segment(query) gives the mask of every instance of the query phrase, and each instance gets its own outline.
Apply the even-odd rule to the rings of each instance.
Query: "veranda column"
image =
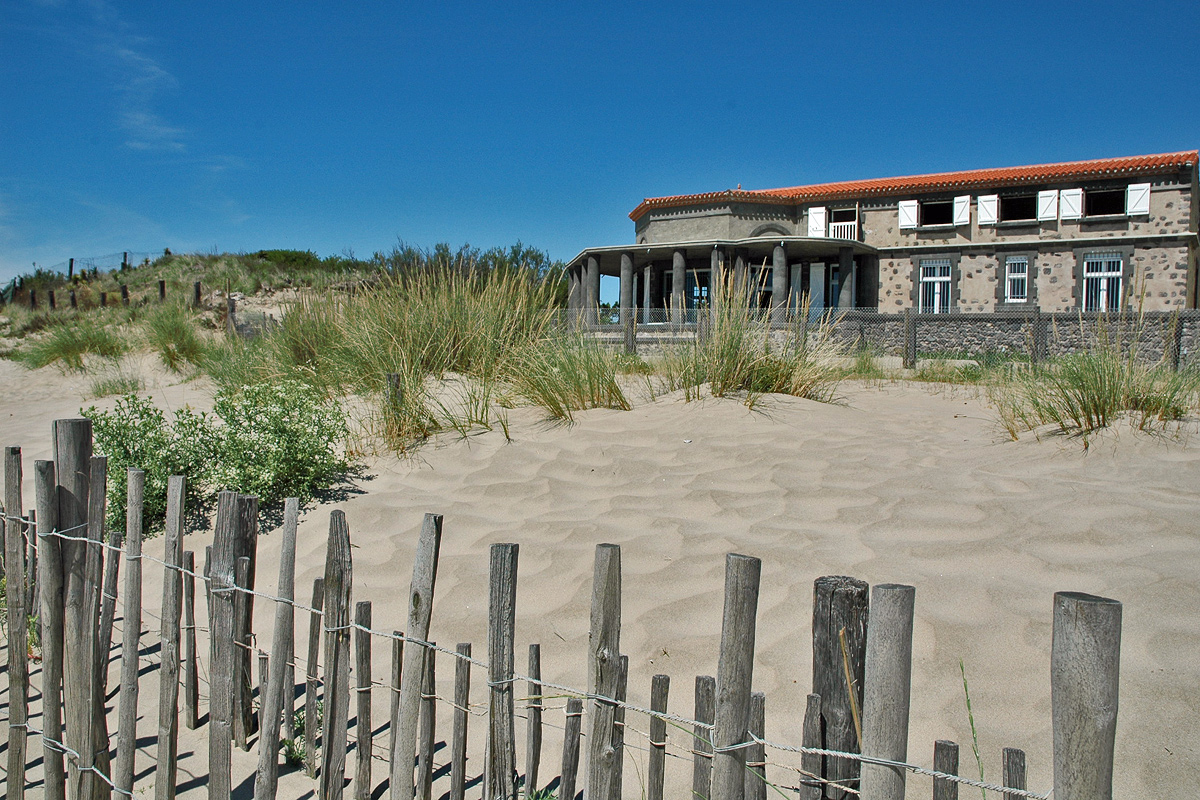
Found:
[[[852,248],[843,246],[839,251],[839,271],[840,287],[838,301],[838,308],[843,309],[852,309],[855,305],[855,280],[856,276]]]
[[[745,250],[739,249],[735,251],[733,277],[735,292],[740,294],[747,292],[747,265],[748,257]]]
[[[709,292],[709,301],[711,305],[715,299],[715,288],[724,279],[725,257],[724,251],[720,248],[715,247],[712,253],[710,263]]]
[[[785,249],[782,244],[774,247],[772,258],[772,285],[771,306],[773,310],[773,319],[777,321],[783,318],[782,310],[786,305],[788,290],[788,267]]]
[[[586,307],[585,319],[588,324],[597,325],[599,321],[598,311],[600,291],[600,269],[597,257],[589,255],[587,259],[585,299]]]
[[[569,319],[573,324],[576,320],[581,304],[580,300],[582,283],[580,272],[582,267],[578,266],[572,266],[569,271],[568,315]]]
[[[684,314],[686,306],[685,290],[686,286],[686,259],[683,251],[675,250],[672,259],[672,290],[671,297],[672,319],[676,324],[685,322]]]
[[[620,255],[620,292],[619,296],[620,310],[620,322],[623,327],[632,319],[634,288],[633,255],[627,252]]]
[[[653,269],[653,265],[648,263],[643,269],[642,280],[642,290],[641,307],[643,310],[643,322],[651,322],[649,313],[651,302],[651,284]]]

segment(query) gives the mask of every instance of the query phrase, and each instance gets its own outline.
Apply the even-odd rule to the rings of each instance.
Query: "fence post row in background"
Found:
[[[88,420],[58,420],[54,425],[56,462],[35,462],[36,511],[22,515],[20,449],[5,449],[4,536],[11,620],[25,615],[36,562],[43,649],[42,730],[26,729],[21,666],[10,662],[7,796],[24,798],[25,740],[29,731],[43,735],[44,797],[95,800],[134,791],[141,613],[142,512],[146,476],[138,469],[127,470],[125,530],[102,547],[108,461],[92,454]],[[697,677],[695,719],[670,718],[694,728],[693,793],[706,800],[764,800],[769,782],[767,748],[795,749],[800,754],[801,800],[854,793],[853,776],[834,781],[818,750],[829,745],[837,701],[809,694],[803,724],[803,750],[765,742],[765,696],[752,691],[756,616],[761,563],[756,557],[727,555],[718,679]],[[906,764],[915,588],[891,583],[873,587],[867,624],[867,586],[855,579],[826,576],[814,582],[814,680],[834,699],[841,693],[855,724],[857,686],[862,685],[862,753],[898,764],[865,762],[861,769],[861,795],[872,800],[904,797]],[[1092,595],[1059,592],[1054,599],[1052,682],[1055,798],[1111,798],[1122,604]],[[315,585],[312,647],[324,640],[325,712],[320,751],[320,798],[336,800],[344,791],[351,693],[357,697],[355,796],[373,798],[371,692],[372,615],[370,601],[359,601],[351,622],[352,558],[345,514],[332,512],[324,576]],[[585,696],[592,708],[586,779],[589,800],[620,800],[626,713],[645,711],[625,703],[629,659],[620,654],[621,567],[619,546],[604,543],[596,548],[588,659],[589,690],[567,699],[558,796],[575,797]],[[211,663],[208,793],[211,798],[230,798],[238,661],[251,651],[249,626],[237,623],[252,585],[250,558],[257,529],[257,502],[251,497],[221,492],[209,564]],[[517,544],[496,544],[490,550],[487,745],[483,772],[485,800],[517,799],[514,683],[527,683],[525,795],[532,798],[546,789],[540,776],[544,688],[540,644],[530,644],[527,675],[514,671]],[[393,797],[432,800],[436,728],[436,647],[428,638],[441,535],[441,517],[426,514],[416,555],[409,612],[409,648],[394,634],[392,690],[397,702],[391,764]],[[187,628],[194,629],[194,553],[183,551],[186,482],[178,475],[168,481],[164,558],[163,604],[155,797],[175,795],[183,606]],[[295,552],[300,504],[292,498],[285,507],[272,654],[258,652],[260,699],[256,800],[271,800],[277,795],[281,715],[294,688],[286,676],[293,657]],[[456,647],[453,725],[449,746],[450,800],[465,800],[471,657],[470,643]],[[110,775],[104,687],[121,559],[126,561],[116,762]],[[651,681],[646,787],[648,800],[663,800],[669,678],[656,674]],[[958,747],[940,740],[934,747],[934,800],[957,798]],[[1011,800],[1026,795],[1025,751],[1005,747],[1002,756],[1003,787],[987,786]],[[10,656],[24,663],[23,624],[10,631]],[[841,683],[828,674],[829,650],[841,661]],[[354,633],[356,686],[350,686],[351,628]],[[311,673],[309,699],[315,709],[317,673]],[[35,546],[27,557],[25,524]],[[855,665],[865,647],[862,679]]]

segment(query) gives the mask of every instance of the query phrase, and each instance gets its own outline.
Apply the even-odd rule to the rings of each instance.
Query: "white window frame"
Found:
[[[1005,257],[1005,303],[1027,303],[1029,298],[1030,260],[1029,256],[1020,255]],[[1020,287],[1019,295],[1015,290],[1016,285]],[[1019,273],[1015,268],[1019,265],[1021,269]]]
[[[920,259],[918,263],[918,312],[923,314],[928,313],[948,313],[950,309],[953,266],[951,258],[932,258],[930,259]]]
[[[1121,252],[1097,252],[1084,254],[1082,267],[1083,273],[1083,310],[1090,312],[1115,312],[1121,309],[1123,289],[1124,257]]]

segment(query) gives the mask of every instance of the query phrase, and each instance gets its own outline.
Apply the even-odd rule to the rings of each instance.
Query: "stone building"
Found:
[[[771,190],[733,190],[646,199],[629,214],[635,225],[635,244],[586,248],[567,265],[571,279],[570,306],[577,309],[597,306],[601,275],[619,276],[622,319],[636,312],[640,321],[667,321],[672,310],[704,306],[713,277],[731,269],[738,280],[750,280],[760,307],[796,306],[807,295],[813,308],[863,308],[895,313],[911,307],[921,313],[1020,311],[1172,310],[1197,308],[1197,235],[1200,230],[1200,206],[1196,202],[1198,153],[1194,150],[1165,154],[830,183]]]

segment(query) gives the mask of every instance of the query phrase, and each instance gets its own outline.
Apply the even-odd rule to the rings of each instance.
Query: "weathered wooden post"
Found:
[[[166,300],[166,281],[161,279],[158,282],[158,295],[160,303]]]
[[[235,744],[244,751],[249,751],[249,738],[253,729],[251,700],[252,694],[250,660],[252,653],[250,632],[244,624],[244,620],[249,597],[243,590],[249,588],[250,576],[250,559],[243,556],[235,560],[235,585],[238,590],[233,593],[234,643],[234,679],[232,687],[232,733]]]
[[[182,601],[182,542],[185,520],[186,479],[182,476],[170,476],[168,484],[168,502],[165,537],[163,598],[162,609],[162,646],[160,662],[159,721],[155,791],[156,800],[171,800],[175,797],[178,744],[178,702],[180,659],[180,617]],[[222,686],[215,664],[211,678],[213,686]],[[223,692],[213,691],[212,695],[219,695]]]
[[[255,729],[253,706],[253,598],[256,570],[259,502],[256,496],[238,495],[237,522],[235,541],[235,582],[240,590],[233,593],[234,627],[234,649],[235,681],[233,685],[233,738],[243,750],[248,750],[248,742]]]
[[[99,292],[99,306],[102,308],[106,307],[107,303],[107,292]]]
[[[1054,608],[1051,663],[1051,691],[1054,747],[1054,800],[1111,800],[1115,734],[1118,709],[1122,603],[1111,599],[1077,592],[1059,592],[1054,595]]]
[[[181,628],[183,655],[183,693],[184,723],[190,731],[199,728],[199,685],[195,603],[195,555],[193,551],[184,551],[183,556],[183,624]]]
[[[911,685],[911,661],[915,590],[911,585],[882,584],[873,587],[871,599],[871,620],[867,634],[863,715],[863,755],[902,762],[906,759]],[[861,773],[861,795],[870,800],[903,800],[906,774],[902,768],[863,763]]]
[[[276,797],[278,781],[278,756],[280,736],[280,715],[285,707],[285,694],[294,693],[294,687],[287,682],[286,668],[294,652],[294,621],[295,557],[299,509],[298,498],[287,498],[285,505],[277,593],[280,600],[276,604],[276,610],[269,668],[271,673],[263,706],[260,728],[259,758],[255,781],[255,800],[272,800]]]
[[[956,743],[946,740],[936,740],[935,744],[933,766],[934,770],[945,774],[958,775],[959,749]],[[933,778],[933,800],[958,800],[958,783],[942,778]]]
[[[233,336],[236,332],[236,300],[232,297],[227,297],[226,304],[226,312],[227,316],[226,323],[226,330],[228,335]]]
[[[417,776],[417,797],[421,800],[431,800],[434,765],[433,761],[436,735],[436,651],[431,647],[425,649],[425,657],[419,726]]]
[[[1007,788],[1026,790],[1026,762],[1024,750],[1014,748],[1003,748],[1002,755],[1002,775],[1003,785]],[[1004,792],[1005,800],[1020,800],[1020,795]]]
[[[63,742],[63,690],[64,622],[62,541],[51,533],[58,528],[58,502],[54,461],[38,460],[34,466],[37,513],[37,538],[42,625],[42,708],[44,793],[47,800],[66,800],[66,778],[63,751],[49,742]]]
[[[123,613],[121,676],[117,753],[113,778],[119,792],[132,792],[136,749],[136,728],[139,686],[140,644],[142,617],[142,566],[141,561],[145,475],[143,470],[130,467],[127,472],[126,552],[127,564]]]
[[[355,608],[355,670],[357,681],[356,704],[356,757],[355,790],[356,800],[370,800],[372,791],[371,768],[373,745],[373,734],[371,708],[371,689],[372,681],[371,658],[371,645],[372,605],[370,601],[359,601]]]
[[[233,594],[236,590],[235,579],[236,544],[238,520],[238,496],[236,492],[222,491],[218,496],[210,572],[211,611],[210,624],[211,655],[210,660],[210,686],[232,687],[235,675]],[[209,702],[209,800],[229,800],[231,793],[231,746],[233,706],[231,691],[212,691]]]
[[[804,774],[801,783],[800,800],[818,800],[825,796],[825,785],[822,781],[823,771],[823,757],[814,753],[801,753],[801,768]],[[803,721],[802,738],[802,745],[807,748],[820,749],[824,748],[821,713],[822,699],[819,694],[811,693],[806,697],[806,709]]]
[[[620,661],[620,671],[615,699],[617,703],[614,710],[613,735],[613,749],[615,753],[615,767],[611,791],[610,800],[621,800],[623,791],[624,741],[625,719],[626,710],[624,706],[627,696],[628,669],[629,659],[627,655],[622,655]]]
[[[48,290],[48,304],[49,310],[53,311],[56,310],[56,296],[54,290]]]
[[[350,602],[352,582],[352,560],[348,525],[343,511],[335,510],[331,512],[324,581],[325,591],[325,705],[322,732],[320,783],[320,800],[340,800],[343,790],[347,746],[346,733],[349,705]]]
[[[310,616],[306,668],[304,719],[306,771],[309,777],[314,779],[317,773],[316,752],[316,744],[318,736],[318,710],[320,682],[318,677],[319,657],[321,642],[321,628],[324,598],[324,578],[314,579]]]
[[[466,777],[466,756],[470,695],[471,643],[459,643],[456,648],[455,680],[453,722],[451,749],[451,782],[449,800],[464,800]]]
[[[756,619],[761,563],[760,559],[738,554],[728,554],[726,560],[725,598],[717,682],[717,697],[714,732],[714,749],[712,796],[718,800],[739,800],[743,797],[746,765],[746,744],[749,740],[749,719],[756,627]]]
[[[124,306],[129,306],[130,302],[130,296],[127,284],[120,284],[119,286],[122,304]]]
[[[251,598],[242,590],[250,588],[250,560],[243,555],[234,561],[233,582],[238,591],[233,592],[233,704],[233,741],[241,750],[250,751],[250,735],[254,726],[251,720],[253,712],[250,700],[252,691],[250,679],[251,634],[245,626],[246,607]]]
[[[419,711],[425,648],[421,646],[409,646],[404,653],[400,701],[400,723],[390,763],[390,800],[411,800],[414,796],[413,765],[418,729]],[[413,644],[427,642],[430,622],[442,530],[442,516],[426,513],[418,543],[409,595],[410,605],[407,630]]]
[[[767,800],[767,783],[765,771],[765,745],[756,742],[746,749],[747,761],[745,775],[745,800]],[[761,739],[765,734],[765,693],[753,692],[751,698],[749,721],[751,734]]]
[[[813,693],[820,696],[821,722],[825,749],[856,753],[861,753],[857,718],[861,707],[869,608],[869,587],[866,582],[847,576],[824,576],[814,580],[812,636]],[[859,761],[830,757],[822,760],[821,777],[845,786],[856,787],[859,775]],[[841,800],[845,791],[828,787],[824,796]],[[853,681],[854,693],[847,686]],[[845,649],[841,646],[844,631]]]
[[[524,791],[527,798],[537,791],[542,742],[542,713],[540,649],[540,644],[530,644],[528,651],[528,670],[527,701],[526,711],[527,721],[526,754],[526,765]]]
[[[69,301],[71,309],[78,309],[78,301],[76,293],[74,289],[70,289],[69,292]]]
[[[36,290],[30,289],[29,292],[29,299],[30,309],[36,311],[37,305],[37,301]]]
[[[648,757],[647,778],[647,800],[664,800],[664,789],[667,729],[666,722],[662,717],[651,716],[649,720],[649,738],[650,752]],[[650,700],[651,711],[667,712],[670,678],[664,674],[657,674],[652,677]]]
[[[399,725],[399,705],[403,666],[404,639],[402,631],[393,631],[392,648],[391,679],[388,756],[389,760],[395,749],[396,738]]]
[[[562,759],[558,797],[562,800],[574,800],[576,793],[577,778],[580,753],[580,740],[583,711],[583,701],[579,698],[569,698],[566,705]]]
[[[192,304],[193,308],[200,308],[202,301],[201,281],[197,281],[193,283]]]
[[[694,702],[694,717],[698,724],[694,728],[693,765],[693,783],[692,796],[698,800],[709,800],[712,794],[713,728],[715,716],[716,679],[711,676],[697,676],[695,683]]]
[[[7,800],[20,800],[24,797],[28,710],[29,673],[28,668],[28,636],[25,583],[26,579],[24,523],[20,521],[24,513],[22,490],[23,469],[20,447],[6,447],[4,452],[5,516],[3,528],[7,586],[6,595],[8,627],[8,721]]]
[[[905,308],[903,314],[904,332],[903,369],[912,369],[916,368],[917,352],[917,341],[916,320],[913,308]]]
[[[72,280],[74,273],[74,258],[69,258],[68,263],[68,280]]]
[[[92,766],[92,685],[94,681],[94,652],[96,632],[95,586],[87,584],[89,544],[80,532],[88,523],[92,464],[92,427],[89,419],[65,419],[54,422],[56,492],[58,500],[58,531],[68,531],[71,538],[62,540],[64,636],[63,678],[65,745],[80,756],[68,759],[73,796],[90,800],[92,793],[91,774],[79,770]]]
[[[513,691],[516,586],[519,546],[512,543],[497,543],[490,547],[488,663],[489,667],[489,716],[487,762],[485,773],[485,800],[516,800],[516,781],[515,730]]]
[[[587,774],[584,796],[589,800],[607,800],[611,798],[616,775],[618,753],[614,747],[615,706],[610,700],[616,698],[620,677],[621,577],[620,546],[613,544],[598,544],[595,551],[588,659],[588,692],[594,699],[591,706]]]

